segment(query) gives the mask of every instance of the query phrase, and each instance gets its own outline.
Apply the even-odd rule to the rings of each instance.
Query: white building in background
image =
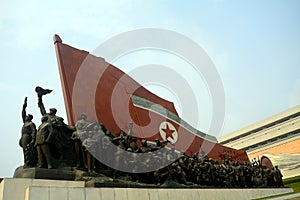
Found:
[[[289,177],[297,175],[300,175],[300,105],[289,109],[278,114],[241,129],[223,136],[218,139],[219,143],[232,148],[246,150],[250,160],[260,157],[263,155],[268,156],[274,165],[278,165],[281,169],[285,177]]]

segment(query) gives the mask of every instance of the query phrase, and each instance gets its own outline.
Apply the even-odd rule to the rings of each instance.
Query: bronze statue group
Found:
[[[33,116],[29,114],[26,116],[27,98],[25,98],[22,111],[22,118],[24,123],[22,129],[22,134],[19,144],[23,148],[24,160],[24,167],[35,167],[52,169],[55,168],[65,168],[67,167],[92,173],[100,173],[112,178],[127,181],[149,184],[162,185],[168,182],[201,187],[238,188],[277,187],[283,187],[282,175],[277,166],[270,169],[263,165],[258,161],[240,163],[235,161],[223,154],[223,158],[221,163],[208,157],[203,154],[197,154],[190,156],[184,153],[178,152],[173,148],[166,148],[168,141],[161,141],[157,139],[154,143],[144,140],[138,143],[138,138],[132,135],[131,129],[127,135],[122,129],[118,135],[113,134],[102,124],[96,121],[88,122],[86,114],[82,114],[80,119],[76,122],[75,127],[65,124],[63,118],[56,116],[56,108],[51,108],[47,114],[42,101],[42,96],[52,91],[37,87],[36,91],[38,95],[38,105],[42,114],[41,123],[37,130],[34,123],[32,122]],[[154,170],[141,173],[140,168]],[[124,155],[124,151],[129,153]]]

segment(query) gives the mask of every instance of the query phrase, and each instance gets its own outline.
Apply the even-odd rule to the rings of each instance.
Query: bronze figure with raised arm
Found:
[[[24,167],[34,167],[36,164],[36,155],[34,145],[36,137],[36,127],[34,123],[32,122],[33,116],[30,114],[27,115],[26,113],[27,103],[27,96],[24,101],[23,107],[22,110],[22,120],[24,124],[23,124],[21,132],[22,133],[21,137],[19,141],[19,145],[23,148],[24,162]]]

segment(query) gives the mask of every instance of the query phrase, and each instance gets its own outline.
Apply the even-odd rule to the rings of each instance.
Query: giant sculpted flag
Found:
[[[245,151],[237,150],[218,144],[216,138],[197,130],[180,118],[175,108],[173,103],[159,97],[146,89],[128,75],[106,61],[102,57],[97,57],[84,50],[80,50],[63,43],[59,36],[55,35],[54,40],[66,108],[68,120],[69,124],[74,124],[79,118],[82,113],[86,113],[89,120],[96,120],[104,124],[113,133],[118,134],[120,130],[129,131],[129,122],[133,123],[132,133],[140,139],[145,139],[149,141],[153,141],[157,139],[170,141],[170,145],[178,151],[187,153],[189,155],[199,152],[205,152],[209,157],[220,161],[223,153],[237,161],[249,161]]]

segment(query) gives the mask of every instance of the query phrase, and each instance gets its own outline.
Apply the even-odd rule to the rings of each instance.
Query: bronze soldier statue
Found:
[[[42,122],[43,123],[39,126],[36,139],[36,143],[38,155],[38,167],[41,168],[46,166],[46,163],[49,170],[50,169],[54,168],[51,154],[49,146],[50,141],[51,142],[53,135],[53,130],[52,126],[48,121],[48,116],[44,115],[41,120]]]
[[[81,114],[81,119],[76,122],[75,126],[77,130],[84,131],[87,127],[89,124],[89,122],[87,120],[87,115],[84,113]]]
[[[21,137],[19,141],[19,145],[23,148],[24,162],[24,167],[34,167],[36,164],[36,154],[34,146],[35,142],[36,134],[36,127],[34,123],[32,122],[33,116],[30,114],[26,115],[27,100],[27,96],[24,101],[22,112],[22,118],[24,125],[23,123],[22,129],[22,133]]]
[[[274,168],[275,174],[275,180],[277,187],[284,187],[283,181],[282,178],[283,176],[281,172],[278,168],[278,166],[275,166],[275,170]]]
[[[86,165],[89,173],[90,172],[94,172],[95,166],[95,157],[92,155],[97,155],[95,154],[99,153],[99,146],[101,138],[101,135],[104,136],[104,132],[102,132],[101,127],[99,123],[93,122],[95,123],[90,124],[87,129],[88,129],[87,134],[87,138],[85,138],[82,142],[82,146],[84,146],[86,151]]]
[[[75,128],[64,123],[64,119],[61,117],[56,116],[57,111],[54,107],[49,109],[50,113],[47,113],[42,100],[43,95],[45,95],[52,92],[52,90],[46,89],[44,89],[38,86],[35,90],[37,92],[38,100],[38,105],[40,109],[42,116],[47,116],[48,118],[48,122],[52,125],[53,131],[53,141],[51,145],[51,152],[52,154],[56,159],[65,161],[67,165],[75,165],[76,158],[74,151],[74,143],[71,138],[72,134],[75,130]]]
[[[86,154],[85,156],[86,158],[86,164],[88,172],[94,172],[95,164],[95,159],[94,157],[88,149],[92,149],[96,142],[98,142],[93,139],[93,133],[88,133],[88,137],[82,142],[82,145],[85,147],[86,151],[85,150]]]
[[[85,136],[87,133],[87,127],[89,124],[89,122],[85,119],[87,119],[87,115],[84,113],[82,114],[81,115],[81,119],[77,121],[75,125],[76,129],[77,130],[73,133],[71,138],[74,140],[75,145],[76,163],[76,167],[79,169],[83,169],[87,168],[86,162],[86,158],[84,150],[84,148],[82,145],[82,141],[84,140]]]

